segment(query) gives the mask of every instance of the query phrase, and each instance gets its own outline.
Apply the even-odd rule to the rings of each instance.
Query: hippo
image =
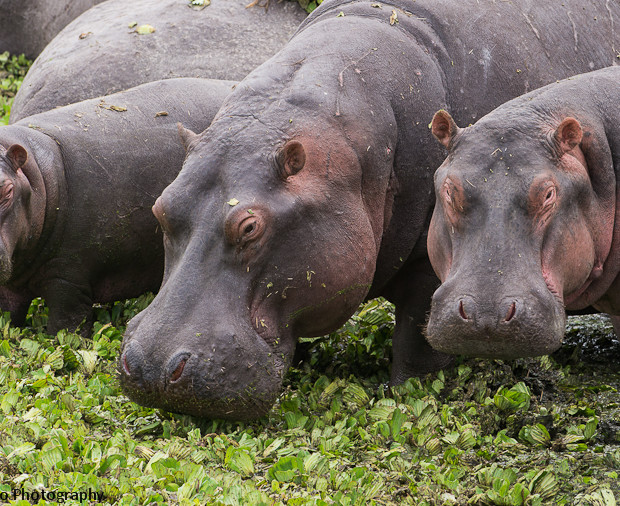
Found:
[[[432,120],[432,132],[449,151],[448,157],[435,173],[435,192],[437,200],[428,234],[428,250],[431,263],[442,284],[433,295],[426,337],[433,348],[448,353],[497,358],[511,358],[549,354],[561,346],[565,328],[565,310],[582,311],[590,308],[612,314],[617,334],[620,327],[620,213],[617,204],[620,193],[620,67],[609,67],[552,84],[505,103],[467,128],[460,129],[447,111],[439,111]]]
[[[181,172],[156,201],[153,210],[163,230],[166,256],[163,283],[152,304],[127,324],[119,366],[122,389],[135,402],[207,418],[250,419],[265,415],[278,395],[299,336],[320,336],[335,330],[349,318],[364,299],[382,295],[396,305],[391,381],[395,384],[446,365],[452,357],[429,347],[422,330],[432,295],[439,283],[428,260],[426,237],[434,202],[433,173],[446,156],[429,131],[429,121],[439,108],[448,108],[466,125],[506,101],[532,89],[579,72],[616,63],[620,32],[609,29],[620,25],[620,4],[590,0],[586,10],[580,0],[550,3],[434,0],[400,1],[325,0],[304,22],[287,46],[247,76],[227,98],[208,129],[198,135],[185,129],[185,141],[190,147]]]
[[[245,8],[248,0],[212,0],[208,6],[200,10],[191,9],[189,0],[108,0],[87,11],[64,28],[49,44],[33,64],[15,98],[10,117],[11,122],[63,105],[116,92],[148,82],[174,77],[196,77],[238,81],[281,48],[307,15],[297,2],[271,2],[268,10],[259,7]]]
[[[103,0],[0,0],[0,53],[7,51],[13,54],[25,54],[28,58],[35,59],[47,44],[58,32],[76,17],[93,6],[101,2]]]
[[[85,335],[91,327],[93,302],[108,302],[135,296],[158,289],[163,271],[163,244],[160,230],[150,210],[155,200],[181,169],[185,153],[179,138],[176,122],[191,122],[199,131],[207,126],[234,83],[209,79],[179,78],[150,83],[106,97],[88,100],[29,117],[12,125],[0,127],[0,309],[10,312],[14,324],[22,324],[31,300],[38,295],[44,297],[49,307],[48,332],[52,333],[64,328],[74,330],[83,321],[82,331]]]

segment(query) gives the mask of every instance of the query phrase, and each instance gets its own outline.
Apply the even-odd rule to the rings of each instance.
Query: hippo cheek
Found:
[[[572,309],[571,305],[583,292],[589,286],[589,282],[602,272],[602,262],[597,265],[594,242],[586,224],[582,221],[574,220],[570,223],[555,227],[543,246],[542,263],[542,273],[550,291],[562,299],[567,308]],[[573,309],[582,309],[582,307],[577,307]]]
[[[565,311],[559,299],[551,294],[542,279],[528,289],[518,291],[519,295],[511,296],[507,290],[502,296],[490,296],[479,290],[475,291],[476,295],[471,295],[472,290],[465,288],[450,280],[440,286],[433,296],[429,321],[427,327],[427,340],[434,349],[447,353],[486,358],[510,359],[520,357],[546,355],[559,348],[563,339],[565,323]]]
[[[370,280],[366,283],[360,281],[340,290],[330,290],[319,283],[315,289],[305,290],[289,289],[285,300],[278,297],[263,297],[253,303],[252,316],[252,322],[258,334],[267,342],[273,345],[284,347],[292,352],[295,348],[295,336],[311,337],[324,335],[334,331],[344,324],[355,311],[366,296],[370,287]]]

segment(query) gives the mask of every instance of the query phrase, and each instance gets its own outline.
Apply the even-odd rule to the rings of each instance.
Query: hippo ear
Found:
[[[191,148],[193,148],[198,141],[201,135],[195,133],[191,130],[187,129],[179,122],[177,125],[179,135],[182,143],[187,153]]]
[[[583,132],[579,121],[572,117],[568,117],[563,120],[554,132],[553,136],[559,150],[561,156],[570,151],[580,144],[583,136]]]
[[[283,148],[278,153],[276,157],[277,164],[283,177],[286,178],[296,174],[305,166],[306,156],[302,143],[296,140],[292,140],[287,142]]]
[[[435,114],[431,123],[431,129],[433,134],[439,141],[442,144],[449,149],[454,136],[458,133],[460,129],[456,124],[448,112],[442,109]]]
[[[20,145],[14,144],[7,149],[6,156],[10,162],[12,167],[15,172],[19,169],[23,167],[26,163],[28,156],[26,149]]]

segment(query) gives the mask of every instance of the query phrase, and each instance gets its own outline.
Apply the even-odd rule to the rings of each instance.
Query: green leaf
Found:
[[[225,459],[225,463],[229,468],[245,477],[251,477],[254,473],[254,464],[251,457],[244,449],[232,447],[227,448]]]
[[[136,28],[136,32],[141,35],[149,34],[155,32],[155,28],[152,25],[148,24],[143,24],[145,25],[141,25]]]

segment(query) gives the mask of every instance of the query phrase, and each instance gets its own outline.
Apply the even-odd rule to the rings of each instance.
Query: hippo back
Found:
[[[157,290],[161,276],[163,258],[160,233],[150,208],[160,193],[174,178],[181,167],[185,152],[177,130],[177,121],[197,130],[205,129],[234,83],[225,81],[189,78],[178,78],[149,83],[102,98],[92,99],[28,117],[16,124],[44,133],[56,141],[61,150],[68,197],[60,206],[64,227],[57,227],[57,236],[52,242],[58,245],[57,256],[66,258],[79,252],[80,266],[97,276],[99,272],[107,272],[100,282],[93,278],[93,298],[100,302],[135,296],[147,290]]]
[[[24,54],[29,58],[36,58],[52,38],[64,27],[76,17],[102,0],[8,0],[0,0],[0,53],[7,51],[13,54]]]
[[[188,0],[137,0],[130,2],[123,0],[107,0],[76,19],[57,35],[34,63],[15,99],[11,115],[11,122],[40,112],[71,103],[123,90],[146,82],[175,77],[201,77],[217,79],[239,80],[281,48],[306,14],[296,2],[272,2],[268,10],[257,7],[246,9],[247,0],[213,0],[209,6],[201,10],[190,9]],[[151,33],[138,34],[137,28],[148,24],[155,30]]]

